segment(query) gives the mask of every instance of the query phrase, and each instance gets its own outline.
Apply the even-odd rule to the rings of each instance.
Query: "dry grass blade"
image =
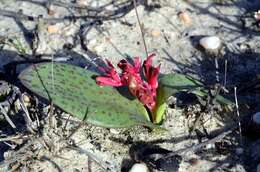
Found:
[[[239,108],[237,96],[237,89],[238,88],[234,87],[235,101],[236,108],[236,112],[238,119],[239,130],[240,136],[240,144],[242,144],[242,132],[240,118]]]
[[[6,111],[0,103],[0,109],[6,120],[11,126],[12,128],[16,129],[17,128],[8,115]]]
[[[2,138],[0,138],[0,142],[10,141],[14,141],[14,142],[19,139],[26,139],[30,136],[28,135],[17,135],[13,136],[9,136]]]

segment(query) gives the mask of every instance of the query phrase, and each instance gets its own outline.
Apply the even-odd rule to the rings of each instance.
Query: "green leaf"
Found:
[[[182,74],[176,73],[172,74],[170,74],[162,75],[159,80],[159,83],[158,94],[161,95],[161,101],[165,102],[170,96],[182,91],[194,91],[198,89],[202,88],[203,84],[200,82],[191,77]]]
[[[175,73],[173,74],[169,74],[161,75],[159,81],[159,86],[157,92],[157,99],[156,103],[157,103],[154,113],[156,123],[160,123],[163,119],[166,108],[166,104],[165,103],[168,98],[172,95],[174,95],[179,92],[186,91],[194,94],[197,96],[202,97],[206,97],[208,94],[208,90],[204,88],[204,84],[199,81],[189,76],[183,74]],[[221,104],[226,105],[234,104],[231,101],[220,95],[216,95],[216,101]]]
[[[159,81],[159,85],[158,94],[159,94],[163,95],[160,101],[166,101],[170,96],[182,91],[187,91],[196,95],[196,96],[203,97],[207,96],[208,95],[208,91],[200,81],[196,80],[196,79],[186,75],[177,73],[173,73],[175,74],[168,74],[161,76],[160,80]],[[224,105],[233,104],[233,102],[220,95],[217,95],[216,97],[216,101],[219,103]]]
[[[42,63],[40,64],[33,65],[24,70],[19,76],[19,78],[25,87],[42,97],[52,101],[54,104],[70,114],[74,115],[80,119],[85,119],[87,123],[104,127],[131,127],[137,125],[144,125],[153,128],[157,126],[148,121],[149,117],[146,110],[143,105],[136,100],[130,100],[123,96],[115,89],[111,87],[102,87],[97,85],[94,78],[98,74],[72,65],[59,63]]]
[[[153,115],[155,118],[155,123],[161,123],[164,117],[165,112],[166,108],[166,101],[170,96],[175,94],[181,91],[189,91],[197,89],[201,87],[202,83],[192,78],[182,74],[174,73],[175,74],[171,74],[161,75],[159,81],[159,85],[157,90],[157,94],[156,107],[153,113]]]

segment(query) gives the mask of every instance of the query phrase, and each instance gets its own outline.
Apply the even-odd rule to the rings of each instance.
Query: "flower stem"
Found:
[[[148,52],[147,47],[144,36],[143,29],[142,29],[140,20],[137,9],[137,5],[136,0],[133,0],[135,11],[138,22],[139,27],[141,32],[142,40],[143,42],[146,55],[147,58],[148,56]]]

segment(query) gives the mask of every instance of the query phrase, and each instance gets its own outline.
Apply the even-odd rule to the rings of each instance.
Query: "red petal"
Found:
[[[124,72],[131,73],[133,72],[133,67],[127,60],[123,59],[119,61],[121,62],[118,63],[118,67]]]
[[[146,78],[149,73],[149,71],[152,66],[152,59],[155,55],[155,53],[154,53],[150,55],[149,55],[146,60],[145,60],[143,64],[144,71],[145,77],[146,75]]]
[[[154,67],[150,68],[149,78],[147,78],[149,84],[153,89],[157,89],[158,85],[158,79],[160,67],[160,65],[156,66],[158,67]]]
[[[127,61],[128,60],[123,59],[118,63],[118,67],[124,72],[131,73],[131,74],[135,74],[139,73],[141,66],[141,61],[140,57],[135,57],[134,60],[134,65],[133,65]]]
[[[135,58],[134,62],[134,66],[128,62],[128,61],[124,59],[122,60],[118,63],[118,67],[122,70],[122,77],[121,75],[122,82],[129,85],[130,79],[132,77],[134,77],[137,82],[140,83],[142,82],[142,79],[139,72],[141,67],[141,59],[139,58]]]
[[[98,76],[97,78],[96,76],[96,81],[98,85],[103,86],[116,86],[114,87],[122,86],[122,85],[121,81],[118,81],[108,77]]]
[[[121,82],[121,79],[119,75],[115,70],[116,69],[112,69],[108,75],[108,77],[109,77],[118,82]]]
[[[128,86],[129,90],[132,94],[133,95],[138,98],[139,101],[150,109],[154,109],[153,108],[155,105],[155,100],[156,92],[155,94],[153,90],[149,85],[149,84],[144,81],[139,82],[134,78],[136,77],[130,76]]]
[[[122,84],[121,79],[119,75],[114,67],[110,61],[106,59],[107,65],[106,69],[105,67],[99,67],[100,70],[105,73],[106,76],[100,76],[96,78],[96,81],[98,85],[102,85],[105,86],[103,85],[112,86],[121,86]]]
[[[160,67],[160,65],[156,67],[153,67],[152,64],[152,59],[155,55],[156,54],[151,54],[151,55],[147,57],[147,58],[144,62],[143,66],[144,70],[144,74],[146,78],[149,85],[154,89],[156,89],[158,86],[158,78]]]
[[[155,97],[153,91],[149,89],[142,88],[138,88],[140,89],[138,90],[136,96],[139,100],[139,101],[145,105],[150,109],[153,109],[156,103],[155,101]]]

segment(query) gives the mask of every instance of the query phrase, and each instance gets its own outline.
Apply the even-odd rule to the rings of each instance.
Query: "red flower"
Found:
[[[148,56],[146,60],[144,61],[143,66],[143,70],[146,80],[142,80],[140,72],[141,66],[141,61],[140,57],[138,57],[134,58],[134,65],[130,64],[127,60],[123,59],[118,63],[118,67],[122,70],[122,73],[119,75],[116,71],[113,65],[107,59],[107,68],[101,68],[101,69],[105,74],[105,76],[98,76],[96,79],[97,84],[103,86],[116,86],[114,87],[123,86],[128,86],[128,88],[132,95],[133,95],[138,98],[138,100],[146,106],[151,110],[155,107],[156,103],[156,90],[158,86],[158,78],[160,66],[154,67],[152,65],[152,59],[155,55],[156,54],[151,54],[153,55]]]

